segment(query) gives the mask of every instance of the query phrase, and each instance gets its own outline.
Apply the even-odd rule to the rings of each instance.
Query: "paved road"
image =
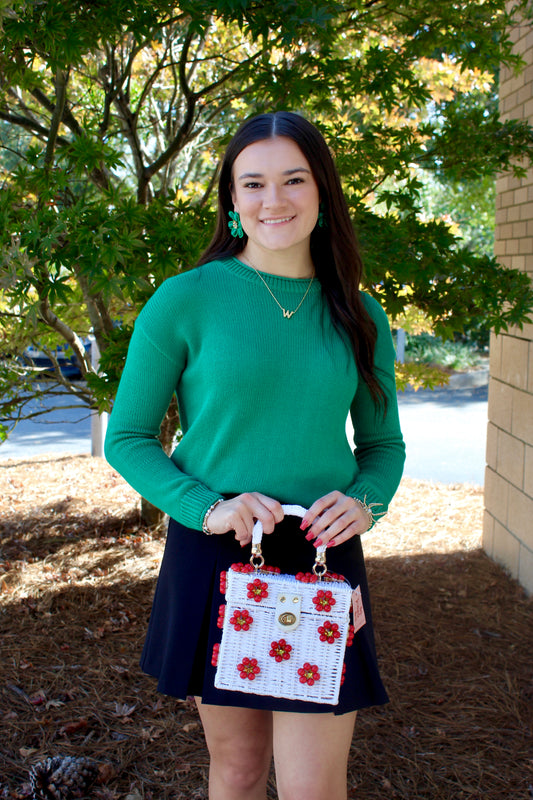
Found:
[[[410,390],[399,394],[400,415],[407,448],[406,475],[414,478],[449,483],[463,482],[484,485],[485,445],[487,421],[487,385],[414,392]],[[82,454],[91,452],[91,426],[89,412],[84,408],[57,410],[35,420],[20,423],[6,442],[0,445],[0,461],[9,458],[24,458],[45,453],[65,453]]]
[[[90,411],[70,396],[55,399],[55,404],[61,406],[76,404],[77,408],[60,408],[29,420],[21,421],[9,436],[7,440],[0,445],[0,460],[10,458],[24,458],[46,453],[60,453],[83,454],[91,452],[91,424]],[[34,403],[29,410],[34,411],[40,410],[45,406]]]
[[[467,483],[483,485],[484,481],[488,390],[487,386],[459,389],[437,389],[433,391],[405,392],[399,395],[399,407],[403,433],[406,443],[407,456],[404,474],[414,478],[449,483]]]

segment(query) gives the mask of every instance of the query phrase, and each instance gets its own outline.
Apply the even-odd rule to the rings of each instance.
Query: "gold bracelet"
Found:
[[[205,534],[209,535],[213,535],[214,533],[213,531],[209,530],[207,522],[208,518],[210,514],[215,508],[218,505],[225,501],[221,498],[216,501],[209,507],[204,516],[202,526],[202,530]]]
[[[378,506],[383,504],[376,502],[368,504],[366,503],[366,494],[363,501],[356,497],[353,497],[354,500],[366,514],[368,518],[368,526],[365,531],[366,532],[371,529],[376,522],[376,516],[381,516],[386,512],[374,512],[373,509]]]

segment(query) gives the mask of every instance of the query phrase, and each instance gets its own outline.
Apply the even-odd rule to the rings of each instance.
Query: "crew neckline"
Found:
[[[262,283],[257,273],[266,281],[271,288],[277,288],[281,290],[294,291],[300,291],[309,284],[310,278],[294,278],[272,274],[258,269],[256,270],[235,257],[230,257],[222,262],[231,272],[251,282],[258,283]],[[315,275],[309,291],[312,292],[320,289],[320,283]]]

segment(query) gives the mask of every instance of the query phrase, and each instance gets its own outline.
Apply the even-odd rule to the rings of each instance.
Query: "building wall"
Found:
[[[521,330],[515,327],[504,334],[491,337],[487,448],[487,463],[485,479],[485,511],[483,537],[483,547],[489,555],[504,566],[529,592],[533,594],[533,324],[528,324]],[[496,255],[503,265],[525,271],[533,281],[533,169],[529,169],[526,177],[518,179],[510,175],[502,175],[497,182],[496,221]],[[504,118],[524,119],[533,125],[533,25],[525,23],[511,31],[515,49],[528,64],[518,76],[503,67],[500,79],[500,110]]]

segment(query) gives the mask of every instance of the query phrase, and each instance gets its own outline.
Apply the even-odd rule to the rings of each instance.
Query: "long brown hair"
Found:
[[[291,112],[276,112],[256,116],[243,123],[228,145],[222,164],[218,186],[218,215],[214,236],[198,263],[203,264],[215,259],[238,255],[246,246],[247,236],[241,239],[232,237],[228,228],[229,212],[233,210],[231,193],[233,164],[240,152],[252,143],[277,136],[284,136],[295,142],[307,159],[318,187],[321,207],[326,223],[323,227],[316,225],[311,235],[310,246],[312,260],[335,327],[347,336],[359,371],[377,406],[385,403],[383,390],[374,370],[374,353],[377,335],[375,324],[365,308],[360,295],[360,285],[363,267],[354,230],[337,170],[325,140],[317,129],[303,117]]]

